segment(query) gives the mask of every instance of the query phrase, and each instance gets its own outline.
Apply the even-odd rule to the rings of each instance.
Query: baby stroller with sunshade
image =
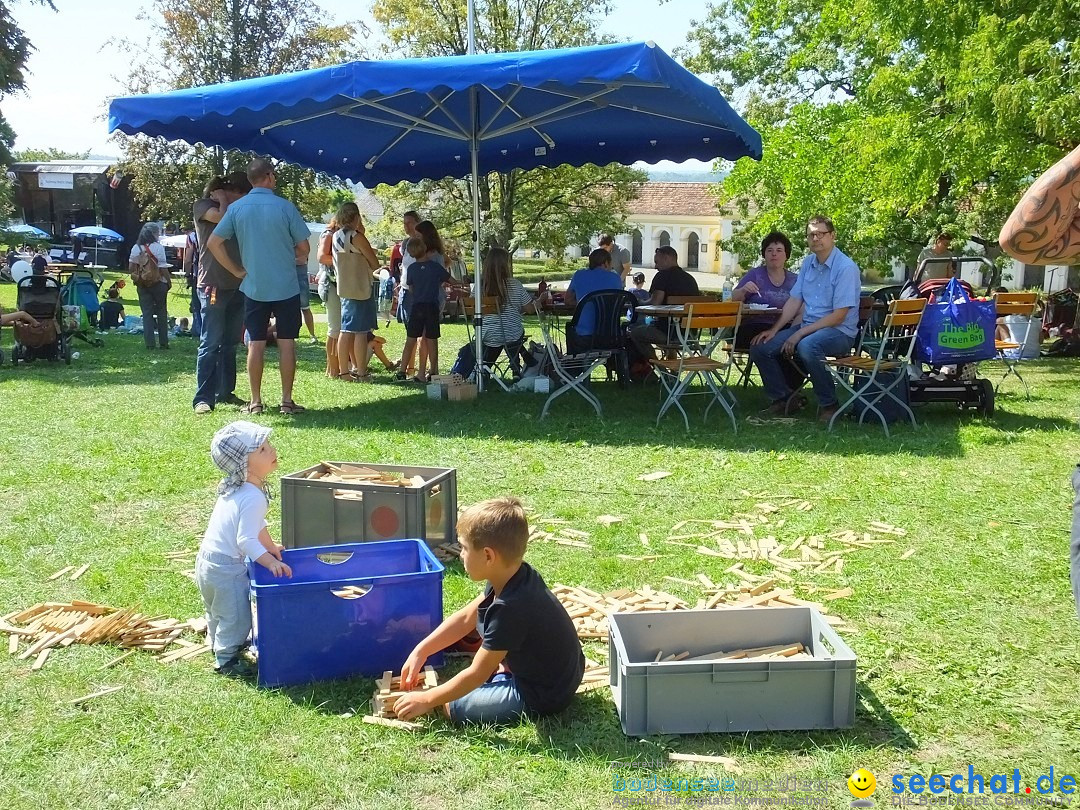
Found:
[[[61,331],[70,338],[74,337],[94,346],[104,346],[104,341],[92,336],[97,324],[100,305],[98,294],[104,279],[96,276],[92,271],[81,268],[63,271],[59,274],[62,288],[61,302],[62,310]]]
[[[69,341],[61,327],[61,300],[62,288],[60,282],[54,277],[46,275],[30,275],[18,281],[17,308],[31,315],[39,324],[34,326],[18,323],[14,325],[15,345],[12,354],[12,363],[16,364],[21,360],[29,362],[39,358],[54,361],[62,359],[69,365],[71,361]]]

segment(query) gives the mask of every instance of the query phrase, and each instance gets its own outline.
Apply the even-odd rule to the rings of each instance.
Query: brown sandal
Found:
[[[304,413],[307,409],[305,407],[301,406],[290,400],[286,401],[283,401],[279,409],[279,413],[283,415],[291,415]]]
[[[240,410],[241,414],[246,415],[260,415],[264,413],[264,405],[261,403],[246,403]]]

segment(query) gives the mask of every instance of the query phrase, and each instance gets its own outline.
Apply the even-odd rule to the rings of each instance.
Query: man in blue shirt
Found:
[[[831,220],[823,216],[814,216],[808,223],[806,235],[811,253],[802,262],[796,283],[775,325],[754,338],[749,355],[761,373],[764,389],[771,401],[768,412],[775,414],[790,413],[805,407],[805,398],[793,393],[785,380],[780,363],[780,355],[795,356],[810,378],[820,408],[819,419],[828,422],[838,407],[834,382],[824,359],[829,356],[843,356],[849,354],[856,338],[861,289],[859,269],[855,262],[835,247],[835,229]],[[793,323],[801,310],[802,316],[799,326]]]
[[[603,290],[623,290],[623,284],[618,274],[611,269],[611,254],[604,248],[598,248],[589,253],[589,268],[577,270],[572,277],[564,297],[566,305],[574,306],[592,292]],[[588,342],[580,339],[591,337],[595,333],[597,315],[595,306],[591,305],[581,311],[573,333],[567,335],[567,349],[571,354],[584,349]]]
[[[292,393],[296,362],[295,341],[299,334],[301,322],[300,292],[295,267],[302,262],[306,265],[309,248],[309,229],[302,216],[292,203],[274,194],[276,176],[272,163],[259,157],[248,164],[247,173],[253,191],[229,206],[207,242],[207,247],[225,269],[242,279],[240,290],[246,297],[244,321],[250,340],[248,351],[248,373],[252,399],[243,409],[244,414],[259,414],[263,412],[261,389],[267,333],[271,317],[276,318],[276,335],[279,348],[282,389],[281,414],[296,414],[306,410],[294,402]],[[242,266],[236,264],[225,249],[225,240],[235,238],[239,247]]]

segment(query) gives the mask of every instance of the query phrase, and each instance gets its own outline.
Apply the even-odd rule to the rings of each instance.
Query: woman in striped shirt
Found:
[[[484,261],[483,270],[483,296],[496,298],[498,302],[497,314],[484,315],[482,321],[482,339],[484,346],[484,364],[490,364],[496,361],[501,351],[506,350],[515,376],[520,376],[521,372],[519,358],[524,340],[524,326],[522,313],[536,310],[535,300],[511,274],[510,254],[504,248],[492,247]]]

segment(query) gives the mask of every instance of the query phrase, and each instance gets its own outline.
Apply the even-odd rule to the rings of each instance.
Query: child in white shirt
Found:
[[[278,466],[277,453],[269,441],[270,429],[250,422],[238,421],[219,429],[211,441],[211,459],[226,474],[218,488],[219,495],[202,541],[196,563],[196,579],[207,613],[207,636],[215,655],[218,673],[229,675],[249,675],[248,666],[238,657],[251,632],[252,620],[249,599],[249,579],[245,558],[251,559],[270,570],[274,575],[292,577],[291,568],[281,560],[282,547],[272,540],[265,520],[269,498],[265,478]]]

